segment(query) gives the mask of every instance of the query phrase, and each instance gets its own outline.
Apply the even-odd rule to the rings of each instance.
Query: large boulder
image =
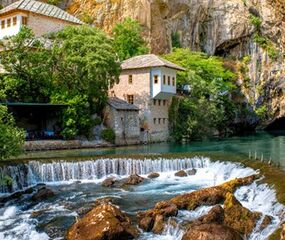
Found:
[[[262,214],[258,212],[252,212],[246,208],[242,206],[242,204],[236,199],[232,193],[227,193],[226,195],[226,199],[224,203],[225,217],[225,221],[224,221],[227,226],[229,226],[243,234],[248,235],[250,235],[254,229],[258,220],[261,218]]]
[[[187,173],[183,170],[176,172],[175,175],[177,177],[187,177]]]
[[[169,217],[173,216],[177,216],[178,212],[176,205],[170,202],[166,201],[161,201],[156,204],[154,208],[144,212],[140,212],[137,214],[139,227],[145,231],[151,231],[155,233],[161,233],[163,230],[166,222]]]
[[[43,188],[38,189],[36,193],[32,196],[32,200],[35,201],[42,201],[44,200],[52,197],[56,195],[55,194],[51,189],[45,187],[41,187]]]
[[[157,178],[161,175],[158,173],[150,173],[147,177],[151,179]]]
[[[107,178],[102,182],[102,186],[105,187],[112,187],[115,183],[115,179],[113,178]]]
[[[134,175],[131,175],[125,180],[124,185],[137,185],[143,182],[145,179],[137,174],[132,174]]]
[[[226,194],[228,193],[232,193],[239,187],[244,185],[248,185],[250,184],[256,179],[257,175],[253,175],[248,177],[242,178],[238,178],[227,182],[218,186],[203,189],[199,190],[193,192],[180,195],[173,198],[170,201],[174,204],[180,209],[195,210],[197,207],[206,205],[209,206],[223,203],[226,198]]]
[[[79,220],[68,230],[66,239],[69,240],[114,240],[123,239],[127,240],[136,238],[139,233],[138,229],[133,225],[129,217],[124,213],[117,207],[111,204],[104,204],[100,204],[89,212],[81,219]]]
[[[229,227],[223,225],[215,224],[201,224],[203,225],[199,225],[191,227],[188,230],[184,235],[182,239],[183,240],[243,240],[243,239],[237,231]]]
[[[219,205],[215,205],[209,212],[209,213],[203,216],[202,216],[196,220],[190,225],[192,226],[196,225],[194,226],[205,224],[213,224],[211,223],[219,224],[223,224],[224,222],[224,209]]]

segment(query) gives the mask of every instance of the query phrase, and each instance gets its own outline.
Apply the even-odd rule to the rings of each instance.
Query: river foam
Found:
[[[214,186],[238,177],[245,177],[258,172],[238,164],[227,162],[212,162],[209,158],[198,158],[168,159],[159,158],[154,160],[150,159],[139,160],[127,159],[101,159],[92,161],[74,162],[59,161],[48,163],[34,161],[16,166],[7,166],[0,169],[1,174],[7,174],[12,177],[14,190],[22,189],[38,183],[46,183],[57,192],[56,198],[50,201],[44,201],[38,204],[32,204],[26,199],[21,199],[17,202],[8,203],[0,209],[0,239],[17,240],[17,239],[30,240],[39,239],[43,240],[50,239],[44,229],[38,230],[39,225],[45,225],[55,219],[61,218],[68,219],[72,223],[77,216],[76,209],[85,204],[90,204],[100,197],[107,196],[115,197],[118,204],[123,210],[133,215],[138,211],[150,208],[158,201],[183,193],[207,187]],[[253,184],[239,188],[235,193],[238,200],[246,207],[253,211],[258,211],[273,217],[272,223],[261,232],[257,230],[248,238],[252,240],[262,240],[267,238],[279,225],[284,218],[284,206],[277,202],[275,190],[267,185],[254,182]],[[140,236],[139,240],[180,240],[183,235],[183,230],[178,224],[184,220],[192,221],[207,213],[212,207],[201,207],[193,211],[180,211],[176,219],[177,228],[170,223],[161,235],[157,235],[149,233],[144,233]],[[107,177],[112,176],[123,178],[134,172],[146,177],[150,172],[159,172],[160,176],[156,179],[149,180],[145,183],[128,189],[115,188],[111,190],[102,188],[100,183]],[[175,171],[194,168],[198,171],[195,175],[181,178],[175,176]],[[32,212],[43,211],[43,215],[38,218],[32,217]],[[56,227],[65,229],[69,226],[61,226],[58,219]]]

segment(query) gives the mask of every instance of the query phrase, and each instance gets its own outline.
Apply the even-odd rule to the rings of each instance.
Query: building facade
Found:
[[[122,63],[122,71],[119,83],[112,87],[109,92],[110,95],[124,100],[131,104],[133,104],[140,109],[139,117],[140,121],[141,140],[145,142],[153,142],[166,141],[169,137],[169,113],[168,113],[172,98],[176,93],[176,75],[177,71],[183,71],[184,69],[153,54],[149,54],[147,55],[138,56],[127,60]]]
[[[22,0],[13,3],[4,8],[0,10],[0,39],[12,36],[17,34],[24,25],[32,29],[36,37],[55,32],[62,30],[65,26],[72,25],[79,25],[84,24],[80,20],[64,11],[58,7],[41,2],[32,0]]]
[[[139,113],[139,108],[134,105],[127,102],[123,100],[114,97],[109,99],[104,111],[104,124],[108,127],[112,128],[114,130],[116,138],[114,143],[118,145],[123,145],[140,144],[140,136]]]

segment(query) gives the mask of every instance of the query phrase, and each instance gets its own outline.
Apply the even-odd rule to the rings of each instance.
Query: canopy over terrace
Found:
[[[0,105],[4,105],[8,107],[9,112],[13,113],[17,126],[18,126],[26,130],[26,139],[29,140],[55,139],[60,139],[61,137],[60,132],[62,131],[61,116],[62,110],[68,106],[64,104],[36,103],[27,103],[19,102],[15,103],[7,102],[2,102]]]

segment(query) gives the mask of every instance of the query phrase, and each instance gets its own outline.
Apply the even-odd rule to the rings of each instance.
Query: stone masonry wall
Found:
[[[53,18],[40,15],[33,13],[29,13],[28,16],[28,25],[33,31],[36,36],[39,36],[53,32],[56,32],[61,30],[66,26],[71,25],[75,25],[74,23],[65,21],[58,19]]]
[[[156,106],[150,96],[151,87],[150,80],[150,69],[136,69],[134,70],[126,70],[121,73],[120,80],[119,84],[117,84],[110,90],[110,94],[127,101],[127,95],[134,95],[134,105],[140,108],[140,122],[141,128],[145,129],[146,133],[149,133],[148,140],[152,142],[166,141],[169,137],[168,122],[168,112],[169,102],[168,100],[164,106],[162,99],[159,107],[157,99],[156,101]],[[133,83],[129,85],[128,78],[129,80],[129,75],[133,75]],[[156,122],[154,125],[154,118],[156,118]],[[158,123],[160,118],[160,124]]]

